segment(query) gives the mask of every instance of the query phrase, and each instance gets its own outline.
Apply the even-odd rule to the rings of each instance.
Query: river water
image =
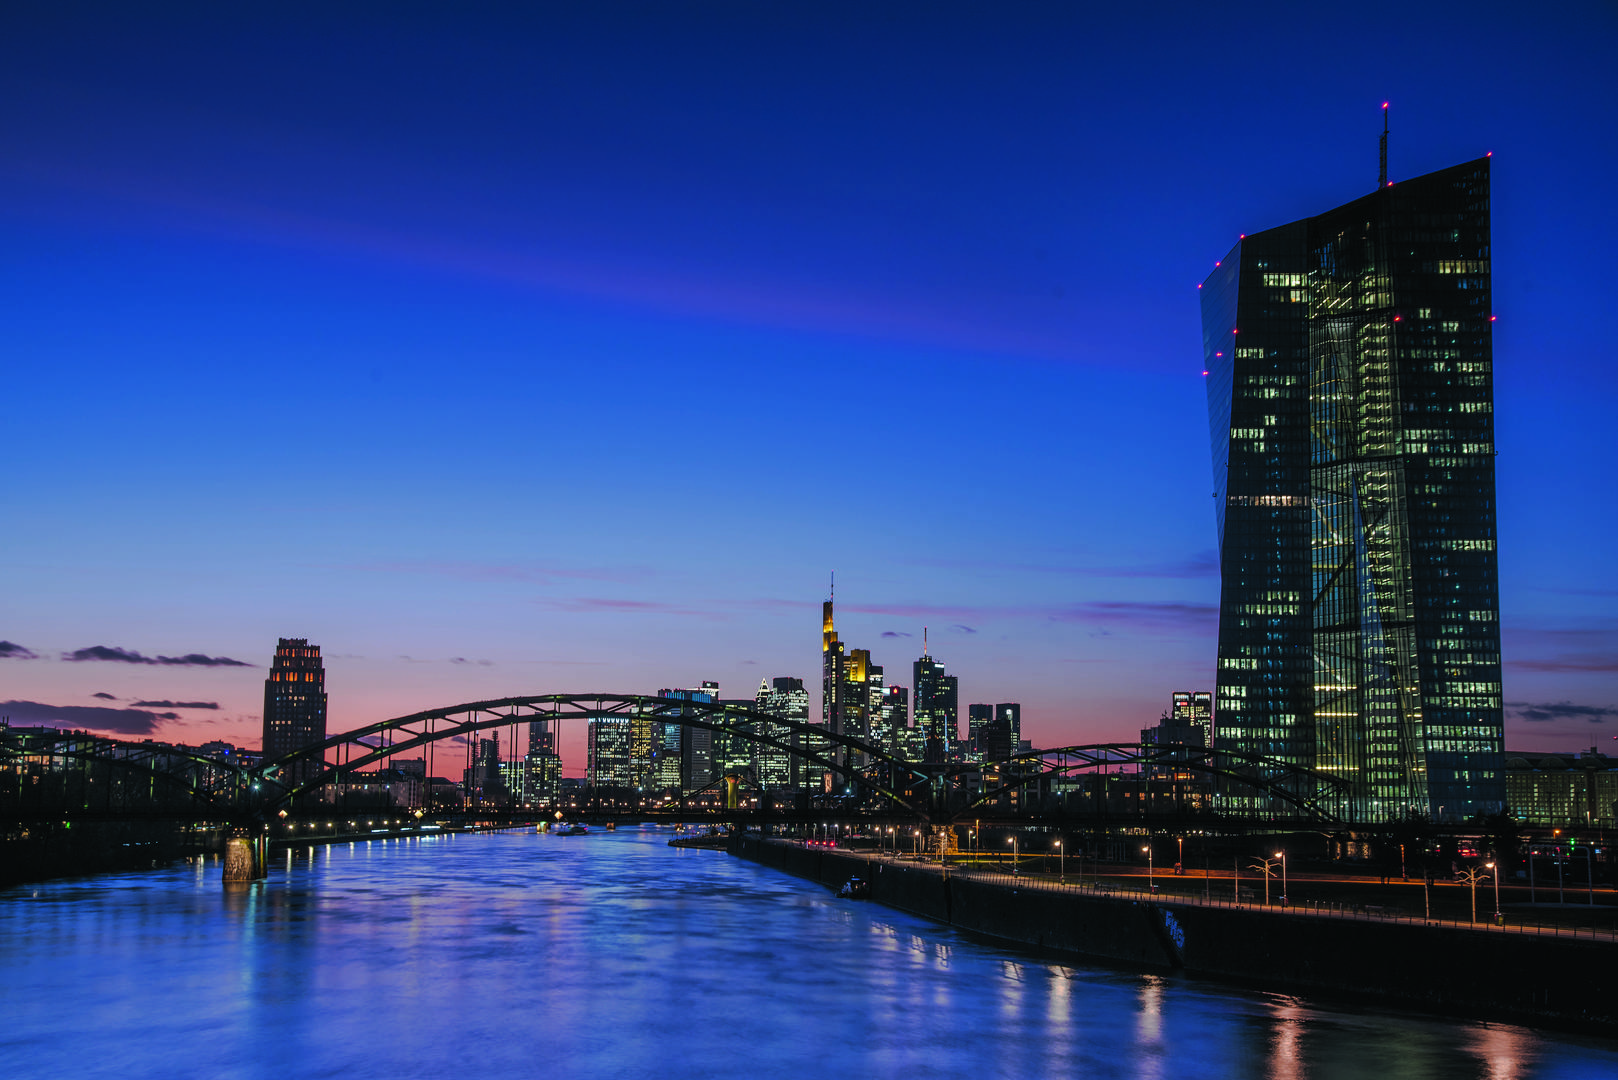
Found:
[[[460,835],[326,847],[277,858],[267,883],[227,893],[217,863],[0,890],[0,1077],[249,1078],[356,1077],[579,1078],[1106,1077],[1441,1078],[1618,1077],[1618,1044],[1508,1026],[1459,1023],[1253,993],[1193,980],[1049,961],[871,904],[835,899],[825,888],[713,851],[669,849],[669,830],[633,829],[574,838],[524,833]]]

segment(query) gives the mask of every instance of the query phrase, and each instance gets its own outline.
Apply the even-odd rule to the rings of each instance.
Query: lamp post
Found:
[[[1471,922],[1476,923],[1476,885],[1479,879],[1491,876],[1474,867],[1460,871],[1456,874],[1457,880],[1464,881],[1469,884],[1471,895]]]
[[[1149,842],[1147,845],[1143,846],[1142,851],[1148,855],[1148,881],[1149,893],[1155,893],[1155,886],[1153,856],[1152,848]]]
[[[1502,911],[1500,906],[1499,885],[1499,873],[1494,862],[1489,862],[1484,865],[1493,872],[1492,876],[1495,895],[1495,904],[1494,921],[1497,926],[1503,925]]]
[[[1175,870],[1176,875],[1183,875],[1183,843],[1184,837],[1181,836],[1177,838],[1177,858]]]
[[[1283,888],[1280,900],[1282,906],[1288,906],[1288,896],[1287,877],[1286,856],[1284,851],[1277,852],[1275,857],[1280,860],[1283,883]]]
[[[1018,850],[1017,838],[1014,833],[1008,841],[1013,848],[1014,857],[1013,864],[1013,874],[1018,874]]]
[[[1265,906],[1268,907],[1270,903],[1270,893],[1269,884],[1274,872],[1273,867],[1278,859],[1272,858],[1262,858],[1252,864],[1252,868],[1259,871],[1263,874],[1265,883]]]
[[[1059,878],[1061,883],[1065,884],[1065,851],[1061,839],[1056,839],[1055,844],[1059,854]]]

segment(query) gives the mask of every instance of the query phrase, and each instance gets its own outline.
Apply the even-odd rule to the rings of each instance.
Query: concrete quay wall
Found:
[[[869,859],[828,849],[743,835],[731,843],[731,854],[835,887],[855,875],[871,882],[871,900],[989,937],[1069,955],[1238,982],[1271,991],[1324,992],[1455,1015],[1559,1026],[1618,1037],[1618,945],[1605,941],[1367,919],[1340,918],[1267,909],[1221,907],[1079,891],[1022,887],[1003,878],[948,872],[939,867]]]

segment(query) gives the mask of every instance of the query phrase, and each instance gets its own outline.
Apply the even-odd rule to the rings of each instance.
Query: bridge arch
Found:
[[[865,740],[743,706],[659,696],[594,692],[511,697],[459,704],[380,721],[336,735],[263,764],[258,772],[264,783],[277,787],[262,810],[266,817],[304,793],[332,783],[340,777],[407,751],[485,730],[547,720],[635,719],[677,724],[736,736],[798,757],[854,781],[927,821],[929,813],[879,778],[835,758],[838,752],[857,754],[890,768],[890,776],[921,776],[914,765]],[[809,745],[793,745],[773,733],[812,740]],[[318,773],[288,782],[281,777],[294,777],[318,764]],[[325,759],[335,752],[342,760],[332,765]]]
[[[120,793],[105,775],[99,791],[92,791],[86,782],[80,813],[95,814],[98,794],[102,813],[125,815],[181,809],[230,817],[251,809],[256,784],[263,783],[244,766],[162,743],[130,742],[73,730],[0,728],[0,767],[19,767],[30,759],[69,760],[84,764],[86,781],[96,780],[93,770],[100,766],[146,786],[145,806],[133,807],[128,792]],[[113,801],[121,800],[124,805],[114,810]]]

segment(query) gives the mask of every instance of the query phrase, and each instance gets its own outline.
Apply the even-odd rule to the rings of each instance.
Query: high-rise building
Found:
[[[944,665],[925,653],[913,663],[914,699],[914,721],[916,726],[923,729],[925,741],[925,759],[930,762],[943,762],[953,760],[958,756],[958,676],[945,674]]]
[[[881,689],[880,714],[884,730],[887,734],[886,748],[889,753],[908,761],[919,760],[920,751],[913,747],[908,687],[884,685]]]
[[[469,762],[463,773],[463,790],[467,805],[484,805],[501,801],[506,791],[507,772],[503,769],[499,749],[498,732],[491,732],[491,737],[477,737],[469,742]]]
[[[754,704],[757,710],[782,719],[807,724],[809,719],[809,696],[802,679],[790,677],[777,677],[772,680],[762,680]],[[804,760],[785,750],[761,745],[758,750],[758,772],[760,785],[770,791],[786,791],[803,789],[810,771],[815,775],[815,787],[819,786],[819,769],[806,769]],[[781,743],[791,746],[803,745],[803,736],[786,727],[765,724],[762,733]]]
[[[1222,582],[1215,709],[1217,746],[1263,755],[1339,777],[1345,786],[1318,791],[1327,806],[1356,820],[1378,820],[1415,813],[1452,821],[1504,805],[1490,299],[1489,162],[1481,159],[1379,189],[1328,213],[1243,237],[1200,287]]]
[[[984,703],[968,704],[968,731],[966,747],[967,760],[979,762],[985,760],[985,746],[987,730],[994,721],[994,709],[992,705]]]
[[[558,752],[553,720],[536,720],[529,723],[529,740],[524,787],[521,795],[524,805],[533,805],[554,801],[559,795],[561,772],[561,759]]]
[[[995,725],[1006,731],[1011,754],[1019,753],[1023,748],[1021,725],[1020,703],[999,703],[994,706]]]
[[[886,688],[883,667],[869,663],[867,653],[866,673],[865,733],[863,737],[873,746],[886,747],[891,745],[892,731],[883,709]]]
[[[326,739],[327,701],[320,647],[305,640],[280,638],[265,682],[263,716],[263,756],[267,762]],[[321,770],[320,762],[303,762],[282,776],[283,783],[302,783],[318,775]]]
[[[688,792],[699,790],[706,787],[716,779],[715,732],[710,729],[694,727],[669,721],[668,728],[677,731],[679,751],[679,787]],[[696,689],[661,689],[658,696],[696,702],[712,703],[718,700],[719,687],[717,683],[705,681]]]
[[[636,785],[632,753],[632,716],[596,716],[588,721],[587,766],[589,785],[597,789],[633,789]]]
[[[1194,725],[1201,729],[1202,739],[1199,745],[1211,748],[1214,744],[1213,713],[1213,693],[1208,691],[1193,692],[1177,691],[1172,693],[1172,702],[1170,717],[1174,726]]]

